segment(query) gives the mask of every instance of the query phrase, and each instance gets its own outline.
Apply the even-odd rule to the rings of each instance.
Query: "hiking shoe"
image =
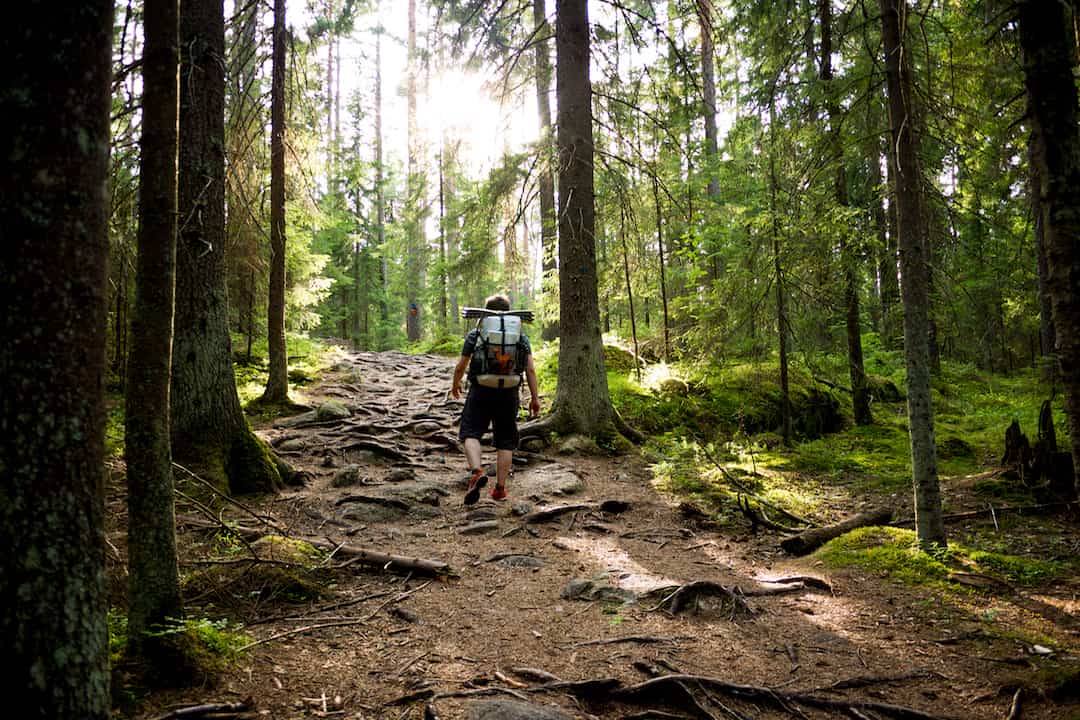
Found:
[[[506,499],[507,495],[507,491],[505,487],[499,487],[497,486],[492,489],[490,493],[490,497],[494,500],[499,501]]]
[[[487,474],[480,468],[474,468],[471,474],[468,482],[467,491],[464,497],[463,504],[468,505],[474,504],[479,500],[480,490],[487,484]]]

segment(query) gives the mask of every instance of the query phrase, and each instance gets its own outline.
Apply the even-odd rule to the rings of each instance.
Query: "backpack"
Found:
[[[521,332],[522,318],[514,314],[493,313],[479,320],[477,326],[477,339],[473,354],[472,367],[475,380],[479,385],[494,388],[514,388],[520,384],[527,359],[527,354]]]

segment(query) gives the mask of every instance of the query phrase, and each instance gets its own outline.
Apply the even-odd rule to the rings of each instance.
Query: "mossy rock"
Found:
[[[312,565],[321,561],[323,556],[322,552],[306,541],[274,535],[267,535],[252,543],[252,547],[261,558],[278,561],[282,561],[300,565]]]
[[[635,363],[635,357],[633,353],[625,349],[615,345],[604,345],[604,353],[605,367],[609,370],[615,370],[623,372],[634,370],[637,364],[643,364],[639,358]]]
[[[812,388],[797,396],[792,397],[793,428],[797,434],[810,439],[815,439],[829,433],[835,433],[843,428],[844,422],[838,398],[830,392]]]
[[[903,401],[904,397],[901,391],[892,380],[881,376],[868,374],[866,377],[866,383],[868,392],[875,401],[890,403]]]
[[[288,373],[288,378],[291,383],[298,385],[307,385],[314,381],[314,375],[306,369],[302,368],[291,368]]]
[[[948,437],[941,440],[937,446],[937,451],[938,457],[942,459],[963,458],[969,458],[974,456],[974,448],[966,441],[957,437]]]
[[[338,420],[347,418],[351,416],[351,412],[340,400],[331,399],[322,404],[316,411],[318,420]]]
[[[597,455],[602,453],[595,440],[586,436],[573,434],[560,439],[557,445],[556,449],[559,454],[566,455]]]
[[[690,385],[684,380],[674,377],[669,377],[662,380],[659,384],[659,389],[662,394],[672,396],[687,397],[690,393]]]

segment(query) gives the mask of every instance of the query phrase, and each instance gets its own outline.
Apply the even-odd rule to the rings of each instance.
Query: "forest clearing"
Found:
[[[657,489],[655,472],[637,450],[623,454],[546,451],[522,453],[505,502],[462,506],[464,467],[452,430],[459,403],[447,398],[451,360],[435,356],[336,351],[324,380],[301,391],[314,410],[271,421],[259,433],[309,478],[306,486],[260,502],[228,505],[219,513],[180,498],[177,524],[190,613],[226,619],[235,652],[208,685],[138,698],[136,718],[167,718],[169,706],[234,705],[236,710],[183,717],[284,718],[757,718],[828,717],[1007,718],[1015,702],[1025,718],[1075,718],[1080,652],[1075,555],[1080,529],[1059,515],[1010,516],[1002,508],[1035,502],[1017,487],[1006,501],[976,490],[1002,470],[944,479],[951,514],[971,516],[950,522],[950,535],[965,545],[1006,553],[971,563],[971,549],[943,562],[947,575],[925,570],[901,534],[896,557],[852,565],[835,558],[890,545],[887,530],[803,559],[780,549],[785,533],[751,527],[746,517],[716,523],[717,512],[732,513],[745,484],[730,485],[727,499],[690,512],[687,495]],[[819,525],[867,508],[887,508],[900,520],[911,515],[909,498],[872,490],[852,479],[829,485],[813,515]],[[122,548],[123,529],[114,525],[109,537]],[[199,484],[190,478],[179,487],[198,496]],[[361,557],[363,547],[399,558]],[[808,473],[800,482],[810,488],[823,481]],[[1066,563],[1049,572],[1054,556]]]
[[[1080,718],[1080,95],[1080,8],[1074,0],[303,0],[30,0],[1,40],[0,143],[0,643],[10,658],[1,685],[9,716],[63,720],[239,720],[317,717],[392,720],[968,719]]]

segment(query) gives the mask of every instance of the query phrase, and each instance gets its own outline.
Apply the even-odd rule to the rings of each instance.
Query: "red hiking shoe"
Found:
[[[496,486],[490,491],[490,496],[493,500],[500,501],[506,499],[508,493],[505,487]]]
[[[474,504],[479,500],[480,490],[487,484],[487,476],[485,471],[481,468],[473,468],[470,475],[467,487],[467,491],[464,497],[463,504],[468,505]]]

